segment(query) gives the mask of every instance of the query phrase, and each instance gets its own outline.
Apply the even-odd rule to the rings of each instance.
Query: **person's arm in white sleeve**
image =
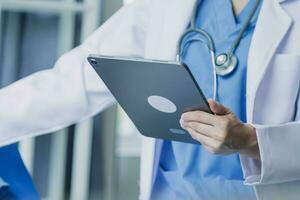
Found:
[[[137,56],[142,57],[144,52],[144,44],[147,15],[147,7],[146,2],[141,1],[130,5],[126,6],[121,9],[80,46],[65,54],[58,60],[53,69],[42,71],[16,82],[0,91],[0,146],[15,142],[25,137],[29,137],[47,133],[63,128],[95,114],[106,108],[114,103],[114,99],[102,81],[97,75],[87,61],[88,54],[99,54],[125,56]]]
[[[245,179],[245,184],[253,185],[266,184],[270,184],[281,183],[300,180],[300,150],[299,146],[300,138],[300,93],[298,97],[298,101],[296,104],[295,121],[293,122],[280,125],[269,126],[259,125],[255,125],[257,138],[260,151],[260,160],[256,160],[245,156],[241,156],[241,161],[244,173]]]

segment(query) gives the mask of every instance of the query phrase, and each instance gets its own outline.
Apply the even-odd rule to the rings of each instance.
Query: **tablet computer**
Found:
[[[155,60],[136,59],[119,57],[114,57],[95,55],[91,55],[87,58],[90,63],[117,101],[127,114],[141,134],[145,136],[162,139],[190,143],[199,143],[192,138],[186,131],[181,128],[179,121],[182,113],[195,110],[200,110],[212,113],[206,99],[191,73],[187,66],[176,62],[159,61]]]

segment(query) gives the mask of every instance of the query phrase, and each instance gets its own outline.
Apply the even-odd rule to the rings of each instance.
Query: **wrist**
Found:
[[[248,147],[246,148],[250,148],[255,146],[258,145],[257,137],[256,132],[256,128],[253,126],[249,124],[246,124],[247,130],[248,128],[247,135],[247,142],[248,146],[247,144]]]
[[[258,143],[257,138],[256,132],[256,128],[249,124],[245,124],[247,128],[247,133],[246,144],[247,142],[246,148],[239,152],[242,154],[259,160],[260,159],[260,155]]]

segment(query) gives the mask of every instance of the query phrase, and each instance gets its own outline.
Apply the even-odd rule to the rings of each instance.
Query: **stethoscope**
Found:
[[[193,10],[191,19],[190,26],[182,35],[179,40],[177,48],[177,61],[181,63],[181,48],[184,38],[189,34],[193,32],[201,35],[208,41],[207,45],[202,39],[197,39],[207,46],[210,52],[213,70],[213,99],[216,100],[217,94],[217,75],[221,76],[225,76],[233,72],[236,68],[238,64],[238,58],[234,53],[243,37],[244,34],[250,23],[250,22],[254,15],[259,5],[260,0],[256,0],[256,2],[247,18],[243,24],[239,33],[237,37],[232,44],[227,52],[221,53],[216,56],[215,44],[213,39],[212,39],[211,35],[201,28],[197,28],[195,23],[197,15],[198,6],[202,1],[195,3]]]

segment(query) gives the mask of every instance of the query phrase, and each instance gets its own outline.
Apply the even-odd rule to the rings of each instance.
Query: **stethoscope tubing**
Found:
[[[186,35],[190,33],[198,33],[203,36],[207,39],[208,44],[206,44],[210,52],[212,65],[213,69],[213,99],[216,100],[217,98],[217,93],[218,87],[217,76],[218,74],[216,70],[217,68],[216,64],[215,45],[212,36],[204,30],[199,28],[196,28],[196,18],[198,6],[202,3],[203,0],[201,0],[197,2],[199,3],[195,3],[192,14],[191,19],[190,28],[183,33],[178,42],[177,47],[177,51],[176,58],[177,62],[181,63],[182,62],[181,57],[181,50],[183,41]],[[259,5],[260,0],[256,0],[256,3],[251,10],[251,11],[246,20],[243,24],[241,29],[237,37],[233,43],[230,47],[228,52],[223,54],[228,56],[227,59],[231,59],[234,55],[234,53],[238,46],[244,34],[250,23],[250,22],[254,15]],[[196,39],[204,43],[205,43],[202,39]],[[224,75],[228,74],[229,73],[225,73]]]
[[[251,15],[248,15],[246,20],[244,24],[243,24],[241,29],[237,37],[238,39],[234,41],[234,42],[230,48],[228,52],[228,55],[231,56],[232,56],[232,55],[235,51],[239,44],[243,36],[251,21],[251,20],[255,14],[256,11],[259,5],[260,0],[256,0],[255,6],[251,9],[250,14]]]

